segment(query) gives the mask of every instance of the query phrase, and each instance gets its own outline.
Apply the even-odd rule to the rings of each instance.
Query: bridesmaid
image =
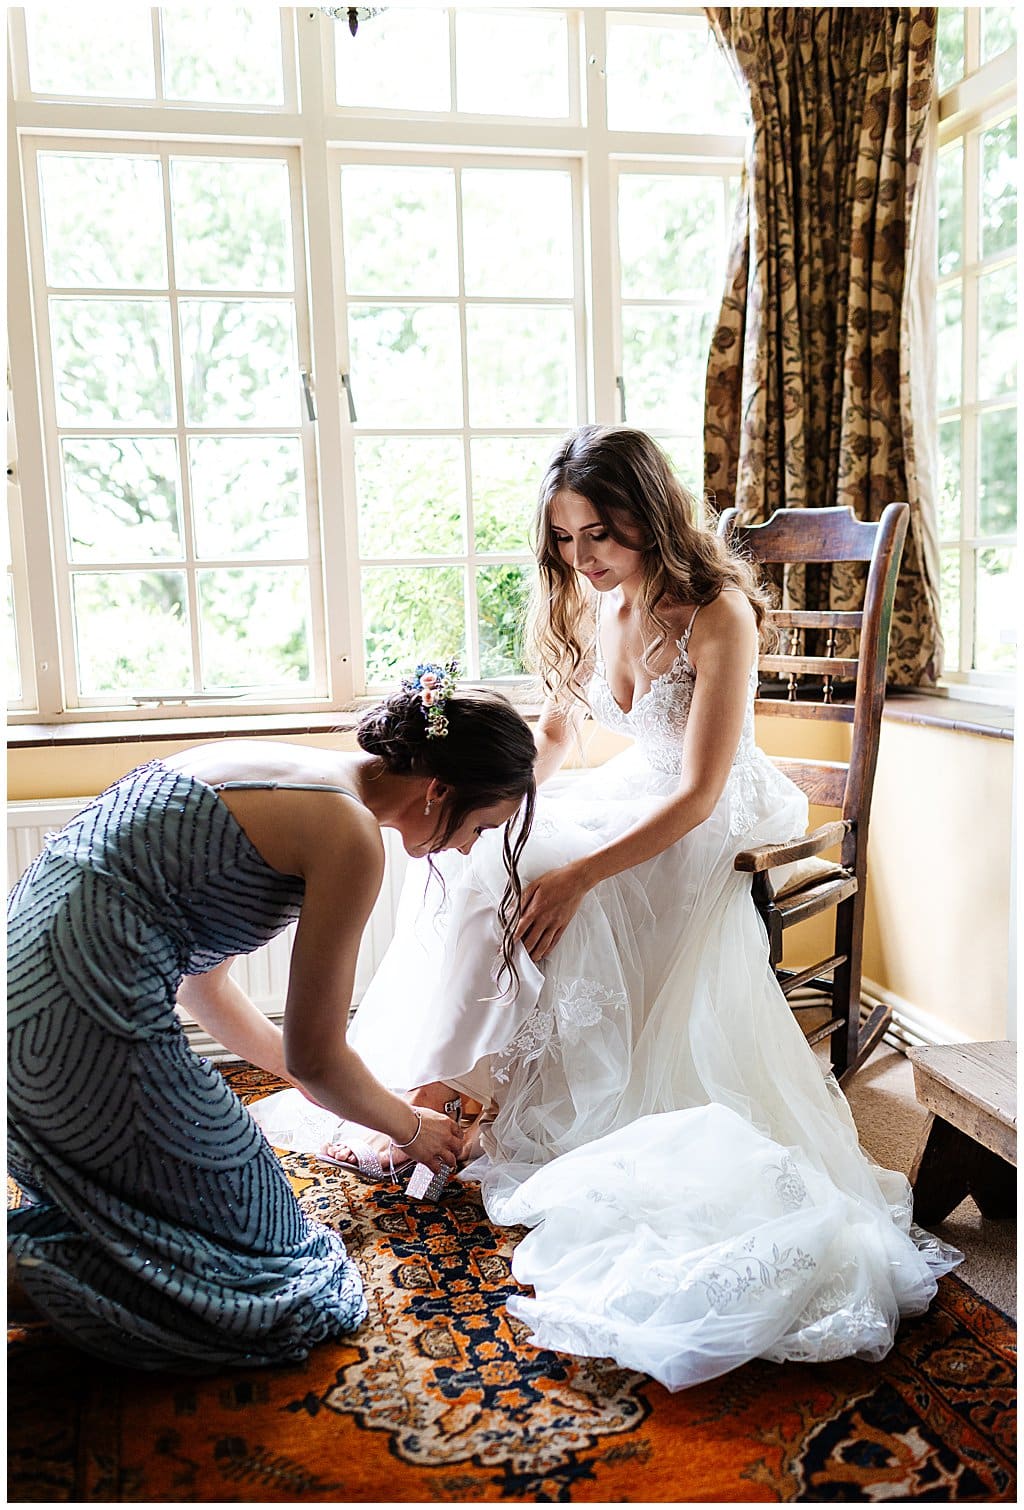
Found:
[[[303,1215],[270,1145],[219,1073],[190,1050],[175,1007],[177,1000],[232,1053],[298,1083],[325,1108],[377,1130],[402,1153],[434,1170],[455,1163],[461,1135],[443,1112],[411,1106],[379,1083],[345,1039],[357,954],[384,872],[383,826],[397,829],[410,856],[470,850],[486,829],[505,829],[504,969],[513,981],[512,947],[520,890],[516,864],[533,817],[535,746],[527,725],[501,695],[454,689],[455,667],[425,666],[358,726],[359,754],[342,754],[286,743],[219,741],[130,771],[56,834],[17,884],[9,903],[9,1166],[29,1202],[8,1220],[9,1271],[26,1296],[69,1340],[112,1361],[147,1369],[262,1364],[303,1358],[313,1343],[357,1327],[367,1313],[360,1279],[339,1235]],[[283,1028],[268,1022],[229,976],[232,957],[258,948],[298,917]]]

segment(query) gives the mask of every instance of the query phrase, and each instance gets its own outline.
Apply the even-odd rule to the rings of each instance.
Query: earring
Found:
[[[427,800],[424,810],[424,815],[427,816],[431,813],[432,805],[432,800]]]

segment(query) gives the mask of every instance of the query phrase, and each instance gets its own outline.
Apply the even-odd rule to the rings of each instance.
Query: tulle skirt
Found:
[[[806,828],[806,800],[759,751],[734,770],[712,817],[655,858],[599,884],[586,897],[552,954],[539,966],[517,950],[518,988],[511,994],[497,985],[500,939],[495,910],[506,883],[498,834],[484,834],[469,856],[439,855],[437,880],[420,863],[409,867],[392,944],[357,1013],[350,1039],[377,1076],[399,1091],[440,1080],[485,1105],[481,1155],[462,1175],[479,1181],[491,1220],[534,1228],[516,1250],[513,1273],[536,1294],[509,1302],[541,1346],[616,1359],[677,1388],[714,1376],[752,1357],[808,1360],[850,1355],[879,1358],[891,1347],[899,1317],[923,1311],[958,1254],[912,1226],[910,1188],[902,1175],[873,1166],[861,1151],[846,1099],[806,1042],[768,965],[765,935],[750,898],[750,879],[732,866],[740,848],[790,837]],[[635,746],[595,770],[565,773],[544,785],[520,872],[530,880],[623,834],[676,787],[678,776],[654,770]],[[273,1144],[314,1151],[335,1134],[336,1121],[293,1090],[258,1104],[256,1115]]]

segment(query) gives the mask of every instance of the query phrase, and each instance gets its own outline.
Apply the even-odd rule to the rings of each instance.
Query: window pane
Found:
[[[941,424],[938,428],[939,448],[939,496],[938,500],[939,532],[941,538],[958,540],[960,532],[961,501],[961,422],[958,418]]]
[[[569,425],[575,412],[573,361],[573,315],[569,309],[540,309],[523,306],[486,306],[467,309],[467,338],[471,424],[478,427],[529,425]]]
[[[523,654],[523,633],[533,568],[519,565],[491,565],[477,571],[477,591],[481,678],[523,675],[526,670]]]
[[[358,500],[360,554],[367,557],[462,554],[465,549],[465,473],[462,443],[454,438],[357,436],[355,443],[356,487]]]
[[[567,40],[565,15],[553,14],[518,15],[509,13],[456,11],[457,110],[470,113],[565,118],[569,110]]]
[[[1017,242],[1017,117],[1013,116],[983,132],[981,138],[982,179],[981,198],[981,247],[983,256],[1014,249]]]
[[[1016,586],[1016,550],[991,548],[978,551],[976,581],[975,668],[983,672],[1012,672],[1016,662],[1014,639],[1019,618],[1019,593]]]
[[[306,557],[308,550],[301,446],[298,437],[203,437],[190,437],[189,446],[191,489],[197,556],[208,559],[227,559],[239,556]]]
[[[178,287],[284,290],[294,287],[288,169],[284,162],[237,159],[178,158],[171,159],[171,187],[175,274]]]
[[[341,198],[344,232],[346,288],[353,293],[440,295],[458,293],[458,273],[454,171],[450,169],[427,167],[347,166],[341,170]]]
[[[982,11],[982,43],[981,50],[982,62],[986,62],[1002,53],[1017,42],[1017,26],[1014,6],[983,6]]]
[[[745,104],[737,84],[705,21],[695,20],[671,26],[608,22],[607,74],[608,124],[612,130],[629,130],[744,133],[747,128]]]
[[[938,15],[936,39],[936,71],[940,93],[962,80],[965,65],[964,40],[964,7],[938,7]]]
[[[73,574],[72,581],[79,687],[85,697],[116,691],[134,693],[193,691],[185,573],[173,571],[143,573]]]
[[[940,587],[941,623],[944,645],[944,670],[957,671],[960,667],[960,558],[958,548],[943,550],[940,555]]]
[[[148,558],[183,557],[177,450],[173,438],[147,437],[65,438],[61,443],[70,557],[76,561],[141,561]]]
[[[30,87],[34,92],[64,95],[104,96],[131,99],[155,97],[155,86],[150,8],[136,5],[92,5],[82,6],[25,6]]]
[[[397,426],[460,426],[463,418],[461,356],[458,312],[454,306],[383,306],[349,307],[349,323],[353,389],[359,420],[368,425]]]
[[[466,291],[471,295],[508,295],[522,297],[572,297],[573,283],[571,180],[568,173],[554,171],[467,169],[462,173],[464,258]]]
[[[289,302],[182,299],[179,305],[187,423],[201,424],[295,424],[299,422],[299,387],[294,308]]]
[[[1017,325],[1016,319],[1017,287],[1016,265],[1012,264],[994,272],[978,278],[979,314],[978,397],[984,399],[1015,392],[1017,367],[1016,361]]]
[[[618,202],[619,245],[623,296],[628,297],[708,297],[719,291],[726,247],[721,180],[707,176],[623,174],[619,179]]]
[[[405,8],[385,11],[360,23],[356,39],[351,36],[344,18],[334,23],[337,101],[341,106],[378,108],[401,111],[450,111],[451,95],[448,19],[445,10],[413,10]]]
[[[713,315],[706,311],[627,308],[623,308],[623,373],[629,424],[699,433],[702,428],[705,378]]]
[[[280,14],[278,6],[250,7],[174,5],[161,9],[161,21],[165,98],[216,103],[271,105],[284,102]]]
[[[940,276],[950,273],[961,267],[963,252],[963,142],[958,141],[938,155],[938,269]]]
[[[473,506],[476,549],[481,553],[524,552],[529,550],[529,530],[534,516],[539,485],[553,447],[552,436],[476,438],[471,443]]]
[[[58,424],[102,425],[109,422],[170,424],[174,418],[169,307],[166,300],[136,300],[52,298],[49,303]]]
[[[38,157],[46,276],[52,286],[167,288],[166,244],[160,160],[133,156],[44,152]]]
[[[1004,409],[982,413],[979,417],[979,532],[986,535],[1010,533],[1017,528],[1017,409]]]
[[[200,571],[198,580],[204,689],[268,686],[299,686],[310,681],[310,615],[307,571],[300,568],[261,568]]]
[[[962,285],[957,281],[940,289],[937,298],[937,397],[939,409],[954,407],[960,404],[962,388]]]
[[[21,701],[23,694],[21,682],[20,663],[14,602],[14,588],[11,574],[8,570],[6,577],[6,643],[5,656],[7,701],[12,703]]]
[[[446,661],[455,656],[465,665],[464,569],[459,566],[434,567],[365,568],[362,575],[362,589],[367,683],[373,685],[392,684],[422,661]]]

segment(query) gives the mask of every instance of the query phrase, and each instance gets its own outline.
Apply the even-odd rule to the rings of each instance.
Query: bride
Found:
[[[749,566],[694,520],[696,507],[657,445],[641,431],[586,426],[558,447],[541,486],[535,537],[540,575],[531,641],[549,693],[537,732],[537,815],[525,849],[515,995],[498,989],[504,869],[500,836],[485,833],[468,853],[436,857],[442,888],[425,887],[421,865],[409,868],[392,944],[360,1007],[349,1039],[374,1072],[418,1105],[477,1112],[469,1134],[476,1157],[462,1177],[479,1180],[490,1219],[533,1228],[516,1250],[512,1271],[535,1295],[512,1297],[507,1309],[530,1323],[537,1346],[615,1359],[676,1389],[713,1377],[755,1356],[781,1361],[884,1356],[902,1315],[920,1314],[959,1255],[913,1225],[906,1178],[868,1163],[840,1089],[809,1048],[770,969],[748,877],[732,868],[741,848],[790,838],[807,826],[806,798],[754,745],[757,646],[766,602]],[[274,1145],[318,1152],[377,1178],[395,1150],[320,1111],[293,1089],[258,1103],[254,1113]],[[597,769],[555,774],[575,747],[584,710],[633,744]]]

